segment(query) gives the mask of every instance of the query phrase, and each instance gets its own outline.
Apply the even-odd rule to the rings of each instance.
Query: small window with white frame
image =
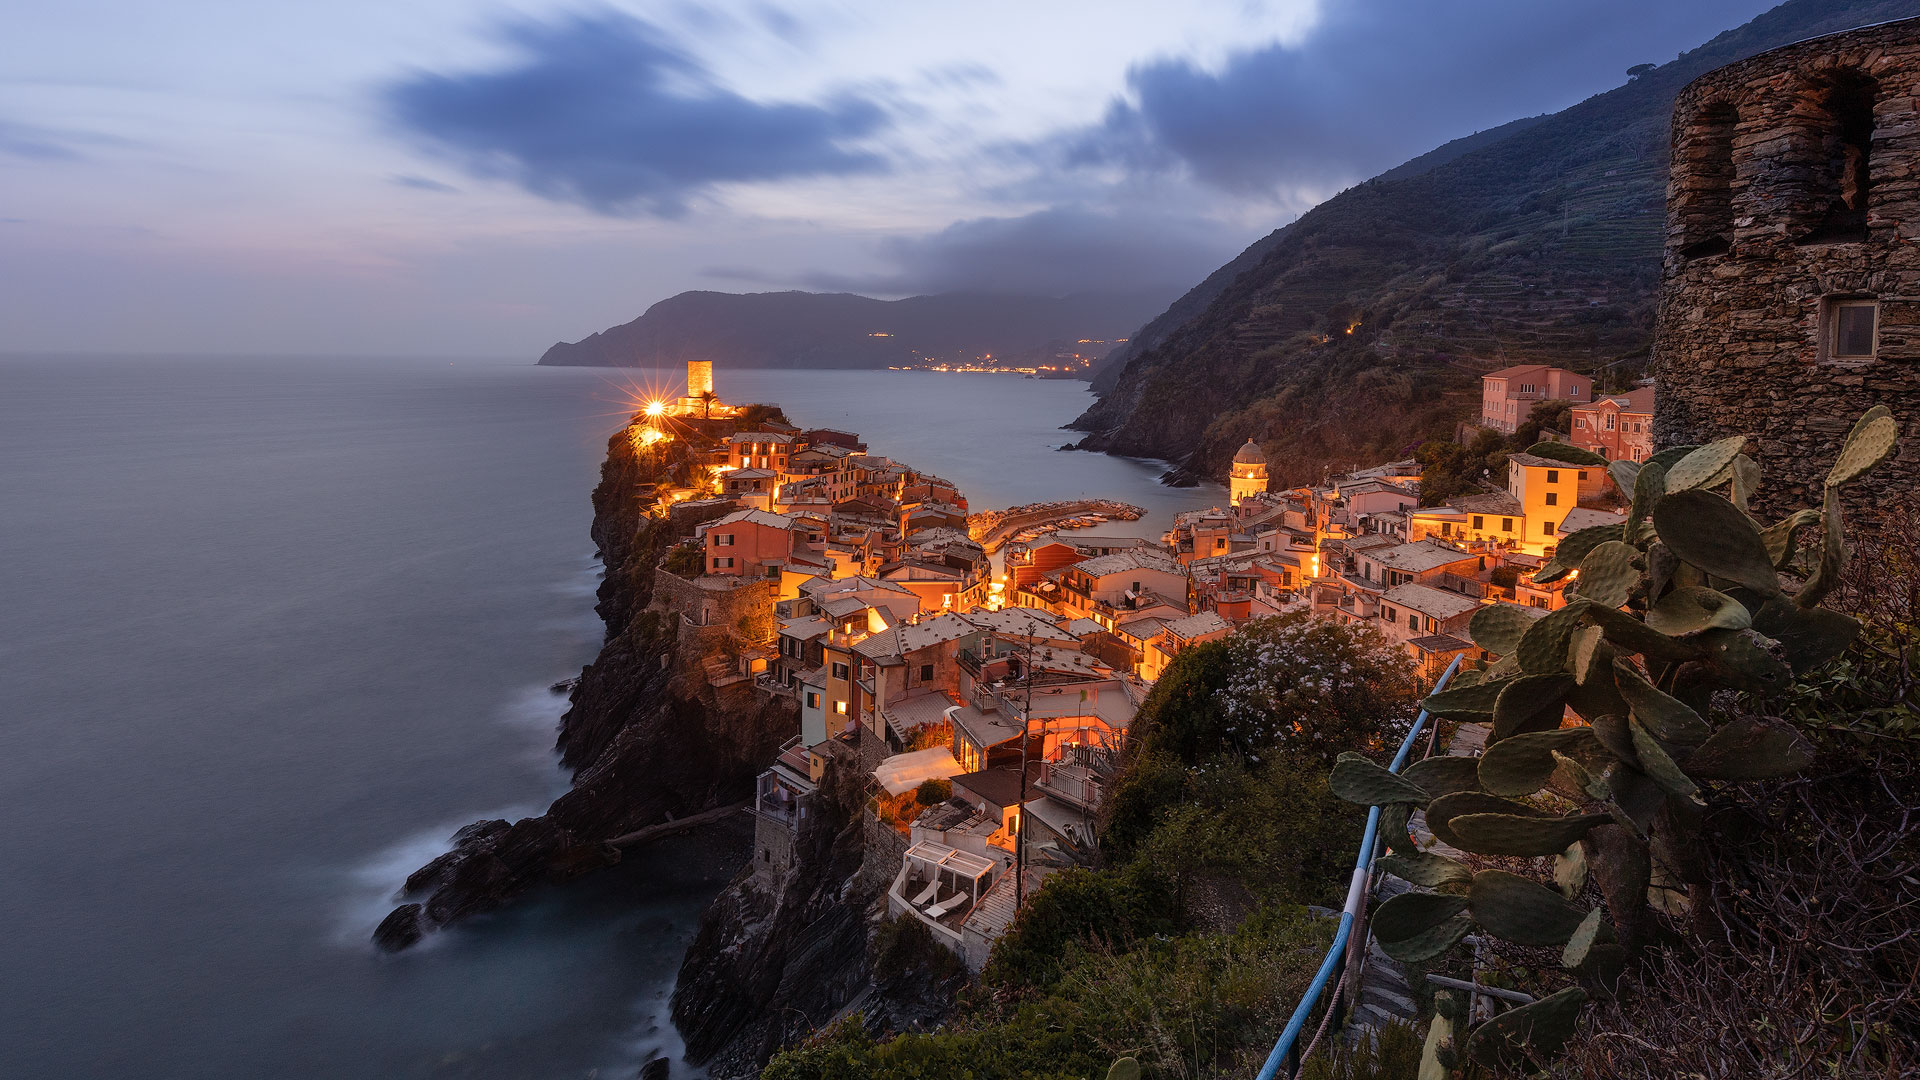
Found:
[[[1829,300],[1825,332],[1825,357],[1831,360],[1850,360],[1871,359],[1876,355],[1878,302],[1864,297]]]

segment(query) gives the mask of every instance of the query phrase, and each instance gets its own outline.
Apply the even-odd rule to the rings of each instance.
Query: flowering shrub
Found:
[[[1227,678],[1219,693],[1221,742],[1242,752],[1252,764],[1283,746],[1291,758],[1310,753],[1331,762],[1343,751],[1381,747],[1403,736],[1414,714],[1415,687],[1412,661],[1375,629],[1335,621],[1302,611],[1250,622],[1226,640]]]

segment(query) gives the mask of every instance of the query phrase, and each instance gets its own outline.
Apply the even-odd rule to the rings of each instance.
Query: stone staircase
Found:
[[[1413,1024],[1418,1018],[1417,1000],[1403,965],[1387,956],[1369,934],[1358,991],[1353,1000],[1344,1036],[1351,1045],[1372,1037],[1373,1032],[1388,1023]],[[1445,746],[1447,756],[1478,757],[1486,745],[1487,725],[1460,723]],[[1426,826],[1423,812],[1415,811],[1410,822],[1410,832],[1421,848],[1448,857],[1459,857],[1463,853],[1436,840]],[[1377,871],[1372,884],[1371,908],[1391,897],[1418,888],[1395,876]]]

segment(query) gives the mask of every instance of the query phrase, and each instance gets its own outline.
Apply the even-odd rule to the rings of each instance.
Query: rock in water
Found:
[[[420,924],[422,905],[418,903],[410,903],[396,908],[379,925],[373,935],[374,942],[382,949],[389,952],[398,952],[418,942],[424,934]]]
[[[638,1080],[668,1080],[670,1073],[670,1064],[668,1059],[664,1056],[652,1058],[643,1065],[638,1074]]]

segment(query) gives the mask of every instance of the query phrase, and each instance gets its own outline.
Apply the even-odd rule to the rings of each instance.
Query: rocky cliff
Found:
[[[896,950],[875,969],[874,942],[884,908],[882,894],[898,869],[905,842],[865,810],[866,775],[850,755],[831,765],[795,838],[792,867],[775,876],[748,868],[709,907],[683,963],[672,1001],[672,1018],[684,1037],[689,1062],[706,1067],[713,1080],[754,1077],[773,1053],[819,1030],[844,1012],[857,1011],[874,1034],[931,1029],[942,1019],[967,979],[959,960],[928,941],[920,950]]]
[[[1920,0],[1792,0],[1676,59],[1557,114],[1484,133],[1457,155],[1445,148],[1343,192],[1252,246],[1141,331],[1125,365],[1095,379],[1104,397],[1072,426],[1088,433],[1080,448],[1176,461],[1176,479],[1219,476],[1236,448],[1249,436],[1265,445],[1279,484],[1316,480],[1327,469],[1395,454],[1471,416],[1478,375],[1502,364],[1548,362],[1591,373],[1612,386],[1643,368],[1651,335],[1664,232],[1669,120],[1674,94],[1695,76],[1748,55],[1819,34],[1920,14]]]
[[[720,693],[707,684],[697,646],[682,641],[679,615],[652,609],[655,565],[666,547],[690,533],[691,525],[651,516],[637,493],[641,485],[659,482],[684,463],[685,443],[671,442],[641,453],[625,429],[613,436],[594,497],[593,535],[606,569],[597,607],[607,629],[602,651],[575,682],[557,740],[564,764],[573,771],[573,785],[542,815],[521,820],[476,822],[457,833],[454,848],[407,879],[406,902],[383,923],[375,937],[388,948],[406,947],[427,930],[499,907],[533,886],[564,881],[619,860],[619,851],[610,841],[645,827],[746,799],[755,776],[798,728],[794,705],[737,686]]]

